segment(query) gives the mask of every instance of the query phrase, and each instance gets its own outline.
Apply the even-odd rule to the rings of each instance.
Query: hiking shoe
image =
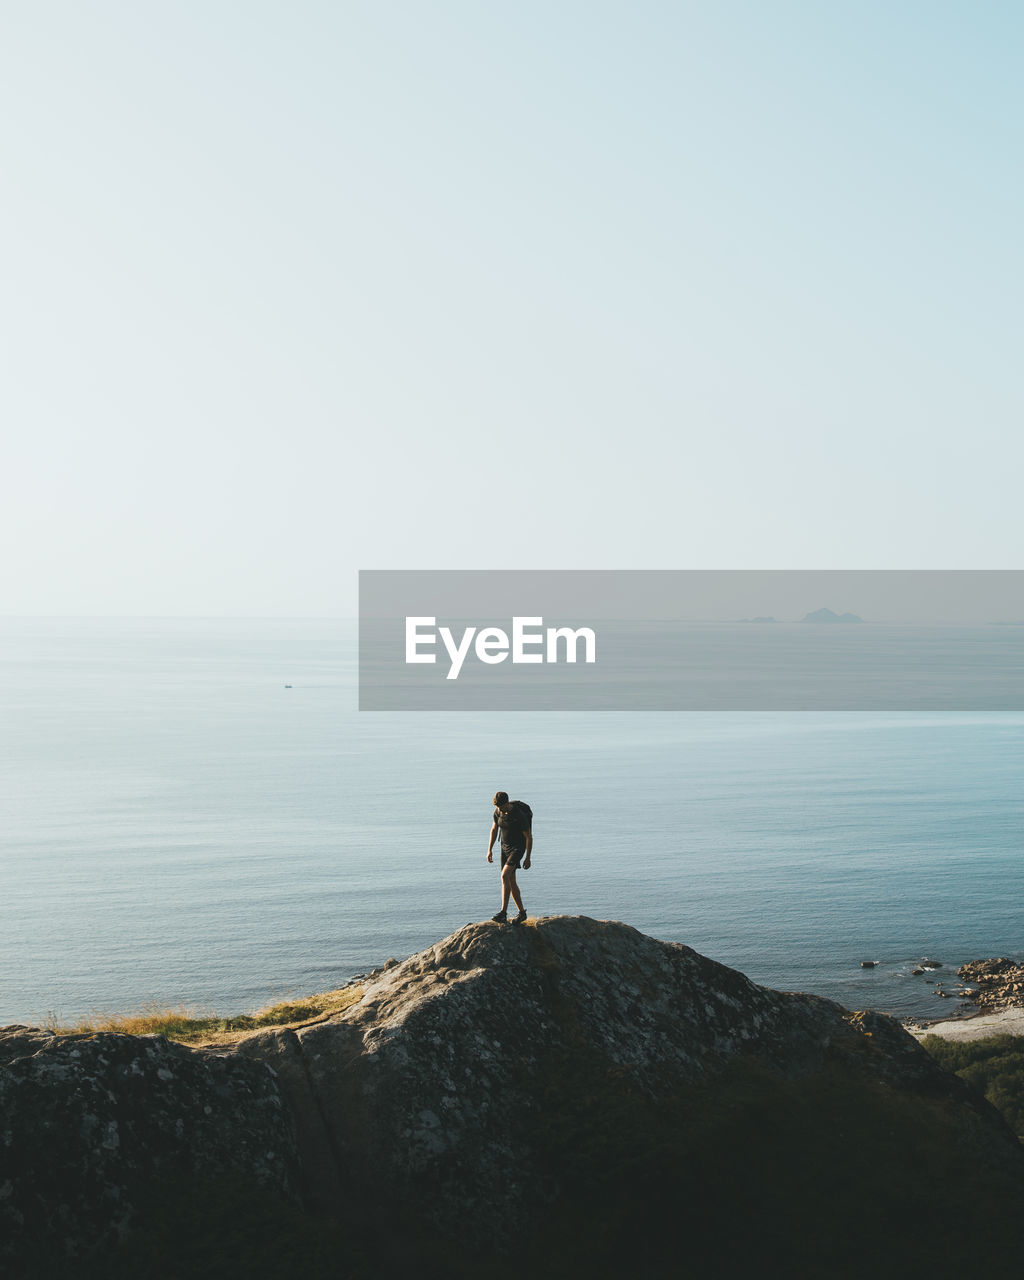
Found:
[[[501,924],[507,923],[507,911],[499,911],[498,913],[491,917],[491,921]]]
[[[525,909],[518,912],[516,916],[513,919],[511,923],[516,924],[520,924],[526,921],[527,917],[527,913]]]

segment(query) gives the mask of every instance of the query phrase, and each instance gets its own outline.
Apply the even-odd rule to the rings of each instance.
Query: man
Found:
[[[507,923],[507,910],[510,896],[519,910],[512,923],[520,925],[527,917],[515,874],[521,863],[523,871],[530,868],[533,842],[532,835],[532,811],[520,801],[510,802],[507,792],[499,791],[494,797],[495,811],[488,844],[487,861],[493,863],[493,846],[500,830],[501,836],[501,877],[502,891],[501,910],[491,919],[500,924]]]

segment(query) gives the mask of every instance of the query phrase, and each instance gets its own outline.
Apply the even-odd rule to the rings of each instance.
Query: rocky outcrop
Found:
[[[235,1175],[288,1196],[294,1192],[297,1171],[295,1138],[290,1115],[283,1107],[273,1074],[262,1064],[242,1059],[216,1059],[154,1036],[139,1037],[111,1034],[65,1037],[25,1027],[6,1027],[0,1033],[0,1260],[24,1260],[25,1245],[52,1247],[57,1255],[89,1257],[118,1240],[131,1226],[141,1205],[176,1181]]]
[[[303,1029],[266,1031],[243,1041],[236,1052],[272,1065],[298,1122],[308,1193],[325,1208],[363,1196],[418,1207],[442,1233],[464,1239],[510,1239],[562,1189],[552,1161],[545,1135],[546,1113],[591,1092],[600,1102],[596,1115],[623,1096],[668,1099],[746,1062],[794,1081],[837,1067],[895,1090],[956,1104],[972,1140],[1011,1164],[1021,1159],[1015,1139],[987,1103],[939,1066],[894,1020],[880,1014],[851,1014],[824,998],[771,991],[679,944],[656,941],[623,924],[555,916],[518,928],[473,924],[382,974],[357,1002],[336,1016]]]
[[[513,1255],[535,1275],[616,1275],[635,1266],[635,1238],[663,1259],[649,1274],[676,1275],[679,1232],[699,1274],[723,1274],[722,1249],[749,1263],[757,1231],[783,1232],[786,1248],[806,1251],[807,1266],[790,1265],[787,1275],[862,1275],[836,1258],[836,1235],[858,1240],[863,1220],[932,1180],[981,1179],[977,1231],[996,1243],[1024,1195],[1024,1156],[1013,1134],[980,1095],[941,1068],[894,1020],[877,1013],[851,1013],[822,998],[770,990],[680,944],[657,941],[619,923],[556,916],[517,927],[477,923],[360,981],[351,1005],[304,1025],[258,1031],[230,1045],[197,1052],[153,1037],[60,1036],[22,1027],[0,1031],[0,1249],[43,1237],[86,1256],[131,1227],[138,1207],[176,1179],[238,1177],[319,1211],[301,1225],[337,1219],[359,1274],[422,1274],[425,1252],[444,1260],[460,1249],[464,1275]],[[852,1211],[832,1210],[831,1186],[853,1190]],[[795,1203],[802,1207],[799,1232],[780,1228]],[[740,1203],[747,1234],[733,1232],[733,1204]],[[324,1274],[337,1274],[333,1252]]]
[[[1008,958],[1000,957],[966,963],[957,970],[958,976],[971,987],[958,993],[986,1012],[994,1012],[1010,1008],[1024,1008],[1024,966]]]

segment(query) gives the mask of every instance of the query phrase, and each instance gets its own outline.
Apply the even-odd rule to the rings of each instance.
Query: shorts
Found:
[[[525,853],[524,849],[518,849],[507,850],[503,848],[501,851],[501,867],[510,866],[515,870],[520,869],[521,861]]]

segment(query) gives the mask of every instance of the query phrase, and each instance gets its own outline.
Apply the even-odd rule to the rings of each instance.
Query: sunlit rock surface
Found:
[[[720,1274],[758,1262],[758,1233],[773,1234],[792,1275],[858,1277],[865,1214],[889,1258],[918,1257],[919,1244],[907,1245],[902,1219],[909,1214],[943,1265],[953,1256],[941,1234],[946,1210],[930,1188],[971,1184],[974,1224],[992,1258],[1015,1257],[1024,1243],[1024,1156],[1014,1135],[982,1097],[942,1068],[893,1020],[878,1013],[851,1013],[817,996],[771,991],[677,943],[657,941],[624,924],[555,916],[516,927],[476,923],[351,987],[352,1003],[293,1027],[259,1031],[203,1051],[125,1035],[57,1036],[27,1027],[0,1029],[0,1249],[9,1259],[33,1255],[42,1239],[66,1256],[96,1259],[140,1222],[118,1277],[160,1270],[164,1239],[208,1239],[248,1277],[279,1274],[285,1259],[322,1242],[323,1267],[308,1275],[447,1275],[456,1254],[465,1274],[527,1261],[534,1276],[612,1276],[636,1268],[635,1240],[642,1235],[651,1275],[676,1276],[679,1232],[699,1274]],[[185,1182],[216,1187],[218,1179],[243,1179],[242,1209],[272,1191],[228,1248],[218,1242],[232,1226],[201,1200],[182,1221],[164,1192]],[[276,1210],[296,1195],[307,1212]],[[890,1229],[886,1216],[897,1201],[901,1213]],[[734,1230],[736,1204],[748,1229]]]
[[[298,1122],[308,1195],[321,1206],[396,1193],[446,1231],[476,1238],[512,1237],[572,1180],[573,1157],[553,1159],[547,1139],[551,1109],[592,1095],[599,1107],[618,1096],[665,1100],[742,1062],[794,1080],[840,1066],[888,1088],[948,1101],[962,1108],[962,1125],[970,1140],[1011,1164],[1021,1161],[1017,1142],[994,1110],[956,1078],[948,1074],[892,1019],[878,1013],[852,1014],[821,997],[772,991],[680,944],[657,941],[624,924],[555,916],[518,927],[474,923],[380,975],[358,1002],[334,1017],[297,1031],[268,1031],[249,1038],[237,1051],[272,1064]]]

